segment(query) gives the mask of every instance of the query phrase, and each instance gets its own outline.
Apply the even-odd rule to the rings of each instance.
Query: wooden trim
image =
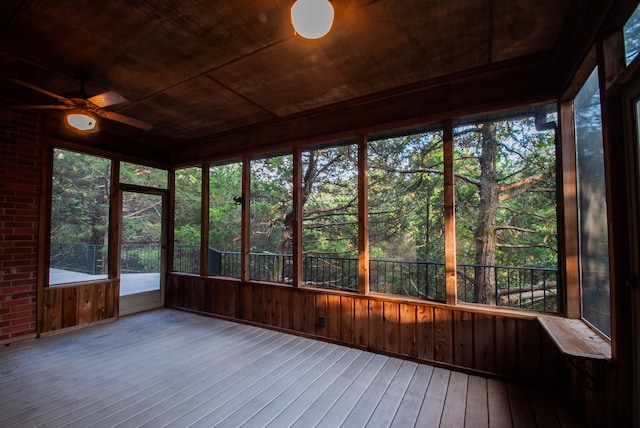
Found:
[[[44,294],[45,288],[49,286],[50,246],[51,216],[52,183],[53,167],[53,146],[43,142],[42,149],[41,180],[41,184],[39,208],[40,210],[38,231],[38,267],[36,289],[36,333],[39,334],[43,331],[44,325],[44,320],[43,316],[44,310]]]
[[[453,121],[450,119],[446,119],[443,124],[444,193],[444,217],[445,239],[445,272],[446,294],[446,303],[450,305],[457,305],[457,271],[455,205],[455,182],[453,161],[454,157]]]
[[[576,156],[574,117],[574,110],[573,101],[559,103],[560,142],[557,149],[562,168],[557,173],[561,175],[558,180],[560,185],[559,192],[561,196],[559,209],[560,225],[559,235],[561,239],[559,260],[564,284],[564,310],[567,317],[576,319],[581,317],[581,304],[579,266],[579,229],[578,220]]]
[[[358,285],[359,293],[365,295],[369,294],[369,268],[370,260],[369,256],[368,215],[368,181],[367,158],[367,138],[363,135],[358,135]]]
[[[120,246],[121,208],[122,204],[121,191],[119,180],[120,176],[120,161],[111,161],[111,177],[110,200],[109,238],[108,257],[108,279],[118,279],[120,270]]]
[[[625,128],[624,115],[625,107],[621,96],[609,93],[608,89],[624,69],[625,63],[621,31],[616,31],[602,37],[597,45],[600,85],[602,104],[602,117],[605,175],[607,198],[607,221],[609,241],[611,312],[611,347],[612,357],[619,365],[617,372],[618,380],[615,391],[618,423],[623,426],[633,412],[633,402],[634,386],[632,382],[633,377],[632,342],[633,332],[631,303],[632,299],[631,288],[626,285],[630,277],[630,255],[632,238],[629,233],[629,221],[628,182],[632,180],[633,169],[628,170],[627,147],[625,143]]]
[[[302,285],[303,273],[302,258],[303,254],[302,231],[302,213],[303,209],[302,204],[302,149],[296,146],[293,150],[293,196],[292,243],[293,271],[293,286],[298,287]]]
[[[175,205],[176,201],[175,178],[175,169],[168,170],[168,177],[169,195],[167,204],[170,215],[168,215],[166,220],[167,228],[167,269],[169,272],[174,271],[175,267],[174,265],[175,227]]]
[[[209,164],[203,164],[201,167],[201,222],[200,229],[201,233],[200,246],[200,274],[204,276],[208,275],[208,259],[209,237],[209,225],[210,221],[209,217],[210,191],[210,175]]]
[[[242,190],[241,235],[241,280],[246,281],[250,279],[250,232],[250,211],[251,189],[251,158],[245,155],[242,159]]]

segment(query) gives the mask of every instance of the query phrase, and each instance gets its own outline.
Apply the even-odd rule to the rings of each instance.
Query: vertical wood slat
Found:
[[[417,309],[417,330],[416,328],[417,354],[418,357],[426,360],[435,360],[435,341],[434,318],[434,308],[430,307],[420,306]]]
[[[361,346],[369,346],[369,300],[365,298],[357,298],[355,301],[354,335],[354,344]]]
[[[383,331],[383,302],[376,300],[369,300],[369,343],[372,348],[377,349],[384,349],[384,342],[381,333]]]
[[[455,343],[454,356],[454,364],[467,367],[474,367],[473,331],[472,318],[472,314],[464,311],[453,311],[453,322]]]
[[[386,351],[398,354],[400,353],[400,334],[399,311],[399,304],[394,302],[383,302],[383,326],[384,324],[383,333],[383,349]]]
[[[434,308],[434,360],[449,364],[453,364],[453,315],[451,310],[440,308]]]
[[[409,304],[400,304],[400,350],[400,354],[412,356],[417,356],[416,334],[417,326],[417,309],[415,305]]]

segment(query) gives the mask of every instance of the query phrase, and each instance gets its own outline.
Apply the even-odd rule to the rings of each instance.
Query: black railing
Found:
[[[557,269],[530,267],[502,266],[487,266],[459,264],[457,268],[458,300],[463,302],[488,304],[497,306],[533,309],[548,312],[557,312],[560,307]],[[370,291],[415,297],[440,302],[446,302],[445,270],[444,263],[421,261],[411,261],[370,260]],[[307,285],[358,292],[358,258],[352,258],[305,255],[303,259],[303,282]],[[105,274],[106,247],[100,245],[66,244],[51,244],[51,267],[92,274]],[[250,279],[254,280],[284,283],[291,283],[293,276],[293,259],[292,254],[250,253]],[[158,272],[160,265],[160,244],[125,244],[122,248],[121,261],[122,271],[129,273]],[[209,249],[209,275],[241,278],[241,258],[239,252],[227,252]],[[200,247],[196,245],[175,245],[174,250],[174,270],[179,272],[198,273],[200,264]]]

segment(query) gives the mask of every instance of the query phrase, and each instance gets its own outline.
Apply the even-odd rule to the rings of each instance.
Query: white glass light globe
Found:
[[[72,113],[67,115],[66,119],[68,124],[74,128],[80,130],[84,131],[94,129],[96,125],[96,120],[89,115],[82,113]]]
[[[303,37],[310,39],[316,39],[322,37],[328,33],[332,26],[334,15],[334,10],[332,4],[327,0],[298,0],[293,5],[291,9],[291,18],[293,26],[296,32]]]

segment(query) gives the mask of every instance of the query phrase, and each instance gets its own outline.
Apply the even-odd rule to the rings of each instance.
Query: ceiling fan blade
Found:
[[[102,117],[108,119],[142,129],[144,130],[148,130],[152,129],[153,125],[143,121],[136,119],[114,112],[102,110],[98,110],[97,114]]]
[[[86,100],[101,108],[121,103],[128,101],[123,96],[115,92],[109,91],[89,98]]]
[[[10,106],[8,107],[12,109],[23,110],[42,110],[51,109],[64,110],[73,109],[74,107],[75,106],[63,105],[22,105],[18,106]]]
[[[68,106],[74,106],[75,104],[73,101],[54,93],[41,88],[26,82],[11,78],[7,77],[5,78],[15,83],[26,87],[56,99],[62,103],[66,104]]]

